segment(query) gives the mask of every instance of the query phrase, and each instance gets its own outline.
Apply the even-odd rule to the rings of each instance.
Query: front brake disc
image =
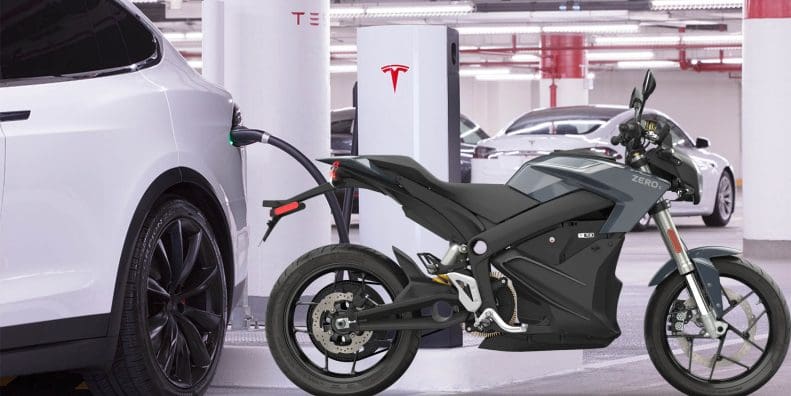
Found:
[[[693,350],[692,357],[692,361],[705,367],[711,368],[714,363],[714,356],[707,357],[695,352],[687,338],[679,337],[677,341],[681,350],[683,351],[685,356],[689,357],[691,348]],[[747,355],[752,347],[745,339],[737,352],[729,357],[739,363],[743,357]],[[754,316],[752,309],[748,301],[744,300],[739,306],[745,314],[748,320],[753,320]],[[743,296],[727,288],[723,287],[723,292],[729,301],[739,301]],[[750,341],[755,342],[757,327],[753,326],[748,332]],[[685,302],[686,307],[689,309],[697,308],[693,298],[689,297]],[[728,366],[735,363],[724,359],[717,362],[717,366]]]

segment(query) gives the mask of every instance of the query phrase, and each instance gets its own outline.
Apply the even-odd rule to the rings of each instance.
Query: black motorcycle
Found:
[[[313,394],[335,395],[370,394],[384,390],[402,375],[416,355],[421,336],[454,325],[485,336],[479,348],[513,352],[607,347],[620,333],[616,313],[621,283],[614,274],[625,235],[647,212],[653,217],[671,258],[649,283],[656,288],[647,306],[644,336],[650,358],[661,375],[676,388],[688,394],[733,395],[751,393],[767,382],[782,364],[789,344],[789,312],[779,287],[759,268],[746,261],[737,250],[721,247],[687,248],[674,225],[664,193],[672,191],[680,201],[700,201],[700,176],[692,159],[673,149],[668,126],[642,120],[643,106],[657,84],[649,70],[640,91],[635,87],[630,102],[635,118],[621,125],[612,143],[626,146],[626,165],[588,150],[557,151],[525,163],[505,185],[443,183],[410,157],[373,155],[320,160],[332,164],[332,184],[325,184],[287,200],[265,202],[271,209],[272,223],[303,208],[305,200],[337,188],[363,188],[386,194],[402,205],[406,216],[449,242],[449,248],[441,259],[428,252],[416,254],[430,277],[407,254],[394,247],[395,261],[367,247],[345,244],[327,246],[306,253],[289,266],[274,285],[265,320],[268,345],[280,369],[299,387]]]

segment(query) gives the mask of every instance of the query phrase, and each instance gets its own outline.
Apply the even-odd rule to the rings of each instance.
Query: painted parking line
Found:
[[[646,354],[641,355],[617,359],[583,365],[583,369],[598,369],[633,363],[650,360],[650,356]],[[695,346],[695,351],[714,349],[718,347],[719,343],[717,342],[711,342],[711,343]],[[743,341],[740,339],[733,339],[726,342],[722,345],[727,346],[734,345]],[[755,337],[756,340],[766,339],[769,335],[762,334]],[[674,354],[684,353],[682,349],[678,348],[671,351]]]

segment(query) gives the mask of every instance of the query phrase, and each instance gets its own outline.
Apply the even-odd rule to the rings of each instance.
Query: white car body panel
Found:
[[[616,134],[618,125],[634,115],[630,110],[625,110],[594,131],[584,135],[540,135],[518,134],[504,135],[505,128],[498,135],[480,142],[479,146],[492,147],[497,153],[537,152],[533,155],[502,155],[496,158],[472,158],[472,183],[504,183],[527,161],[540,155],[556,150],[564,150],[595,147],[607,147],[616,151],[623,157],[625,149],[621,146],[613,146],[609,139]],[[673,215],[686,216],[709,215],[714,211],[718,183],[723,171],[731,166],[725,158],[706,149],[676,146],[676,148],[690,156],[696,163],[702,175],[701,201],[697,206],[690,202],[672,201],[670,210]],[[657,114],[677,124],[673,119],[656,110],[646,109],[645,114]],[[666,198],[671,199],[676,195],[669,192]]]
[[[191,168],[208,180],[217,199],[223,207],[234,247],[235,284],[246,279],[247,231],[240,151],[227,143],[233,108],[228,93],[202,80],[149,22],[148,27],[159,37],[162,58],[157,65],[134,72],[62,82],[0,87],[0,111],[31,110],[29,120],[3,122],[0,148],[5,148],[5,159],[0,155],[5,175],[0,221],[0,327],[111,312],[120,258],[132,217],[145,192],[156,178],[168,170],[180,167]]]

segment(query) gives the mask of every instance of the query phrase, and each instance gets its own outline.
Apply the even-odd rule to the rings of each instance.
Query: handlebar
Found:
[[[611,138],[612,145],[622,145],[630,151],[637,150],[643,150],[650,142],[661,147],[668,136],[670,128],[667,124],[657,122],[657,126],[655,131],[649,131],[645,129],[641,123],[635,120],[630,120],[619,125],[619,133]]]

